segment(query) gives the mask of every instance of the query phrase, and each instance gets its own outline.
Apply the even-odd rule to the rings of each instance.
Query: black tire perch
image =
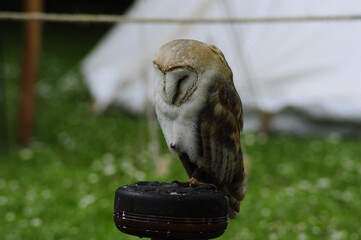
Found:
[[[173,183],[147,182],[138,182],[133,184],[118,188],[115,195],[114,210],[114,221],[117,228],[121,231],[125,233],[141,237],[146,237],[154,239],[210,239],[218,237],[222,235],[227,227],[228,221],[228,198],[221,192],[212,189],[199,186],[183,187]]]

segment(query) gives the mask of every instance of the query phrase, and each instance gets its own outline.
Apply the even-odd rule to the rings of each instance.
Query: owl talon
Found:
[[[189,181],[185,182],[180,182],[176,180],[172,182],[172,185],[175,185],[177,187],[185,187],[186,188],[191,186],[190,182]]]
[[[217,187],[213,184],[208,183],[200,181],[195,178],[191,178],[189,182],[189,185],[192,186],[199,186],[210,189],[217,190]]]
[[[189,181],[183,182],[176,181],[176,180],[171,183],[171,184],[176,186],[177,187],[186,187],[184,188],[192,187],[196,187],[198,186],[203,187],[208,189],[217,190],[217,188],[214,184],[210,184],[208,183],[202,182],[194,178],[191,178]]]

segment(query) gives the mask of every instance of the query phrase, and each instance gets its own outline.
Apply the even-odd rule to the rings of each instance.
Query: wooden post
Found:
[[[3,37],[1,30],[0,32],[0,154],[2,150],[6,151],[8,147],[8,136],[7,115],[6,102],[5,79],[3,55],[3,53],[2,37]]]
[[[19,145],[26,146],[29,142],[30,138],[32,135],[32,130],[35,112],[35,93],[36,81],[38,73],[38,68],[41,33],[41,23],[38,21],[26,21],[24,28],[24,43],[23,58],[21,79],[19,109],[19,114],[17,140]],[[25,11],[29,13],[34,12],[42,12],[42,0],[25,0]]]

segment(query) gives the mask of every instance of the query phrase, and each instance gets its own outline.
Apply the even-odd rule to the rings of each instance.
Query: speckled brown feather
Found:
[[[239,212],[239,207],[240,201],[244,198],[246,191],[246,178],[244,170],[242,149],[240,139],[240,132],[243,127],[243,118],[241,101],[235,89],[232,81],[226,81],[219,75],[219,79],[210,87],[208,100],[201,112],[199,120],[199,132],[200,138],[198,147],[199,159],[197,164],[209,170],[214,176],[212,182],[229,196],[231,211]],[[230,214],[234,217],[234,213]]]

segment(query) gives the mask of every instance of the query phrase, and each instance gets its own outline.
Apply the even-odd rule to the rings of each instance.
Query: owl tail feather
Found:
[[[229,211],[228,216],[230,219],[234,219],[236,218],[236,214],[239,212],[240,208],[240,201],[236,200],[235,198],[231,196],[229,199]]]
[[[240,203],[244,198],[247,192],[247,179],[245,174],[243,174],[242,182],[239,184],[230,183],[232,184],[226,184],[220,189],[228,196],[229,200],[229,214],[228,218],[235,219],[236,215],[240,210]]]

